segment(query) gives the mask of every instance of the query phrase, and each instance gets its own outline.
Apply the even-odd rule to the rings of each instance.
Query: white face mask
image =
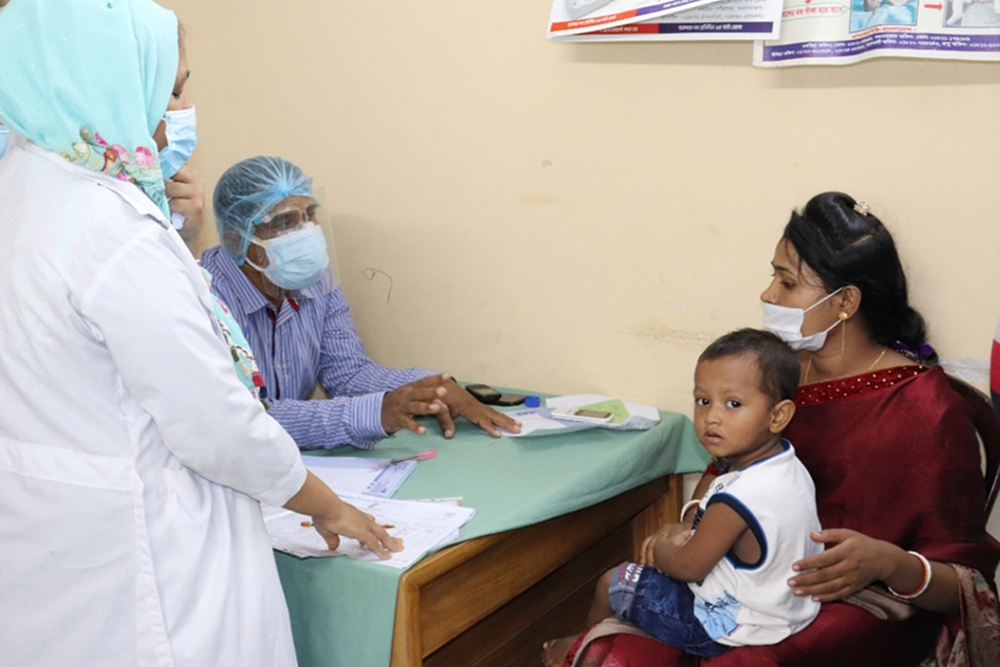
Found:
[[[159,154],[164,178],[171,178],[176,175],[180,168],[190,159],[197,144],[197,123],[196,108],[192,106],[186,109],[166,112],[164,118],[166,126],[165,133],[168,144]]]
[[[826,330],[805,337],[802,332],[802,326],[804,322],[805,313],[826,301],[844,289],[842,286],[806,309],[786,307],[768,303],[764,303],[764,311],[763,324],[764,328],[780,337],[784,341],[794,350],[816,351],[822,348],[825,343],[828,333],[843,320],[838,320]]]

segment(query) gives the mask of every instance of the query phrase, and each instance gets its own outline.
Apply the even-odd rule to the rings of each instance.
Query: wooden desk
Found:
[[[469,424],[459,423],[454,440],[435,440],[439,457],[418,467],[399,490],[399,499],[462,496],[464,505],[477,509],[477,514],[463,529],[464,540],[426,558],[407,572],[344,558],[301,559],[281,553],[276,556],[301,667],[372,667],[430,665],[518,664],[523,654],[535,664],[542,640],[580,629],[597,577],[607,568],[630,557],[643,536],[677,514],[680,483],[674,488],[668,475],[703,470],[708,456],[698,443],[689,420],[675,413],[661,413],[661,423],[646,431],[613,432],[597,429],[556,437],[493,439]],[[372,452],[348,452],[353,456],[410,456],[427,448],[427,438],[401,432]]]
[[[399,582],[391,667],[454,667],[528,665],[538,663],[543,640],[564,636],[583,629],[597,578],[608,568],[637,556],[644,538],[678,514],[684,497],[681,475],[660,478],[597,505],[537,524],[471,540],[437,552],[403,574]]]

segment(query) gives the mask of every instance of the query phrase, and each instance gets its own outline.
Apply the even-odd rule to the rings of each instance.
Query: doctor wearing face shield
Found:
[[[10,665],[101,665],[105,667],[294,667],[296,660],[289,619],[261,509],[261,502],[307,514],[330,548],[337,548],[339,534],[356,537],[383,558],[402,546],[368,516],[343,501],[305,469],[294,442],[239,380],[203,274],[171,225],[158,152],[167,146],[152,137],[164,114],[172,87],[182,90],[188,66],[175,15],[149,0],[12,0],[0,15],[0,117],[18,138],[0,162],[0,235],[16,245],[0,268],[0,517],[0,661]]]
[[[513,419],[478,402],[450,377],[420,368],[398,369],[381,366],[369,358],[356,331],[346,299],[329,264],[332,253],[321,223],[322,203],[314,195],[312,180],[300,168],[282,158],[261,156],[239,162],[224,173],[216,187],[213,202],[221,245],[204,252],[201,263],[212,275],[212,288],[231,308],[257,358],[273,416],[293,436],[301,449],[331,448],[347,444],[368,450],[384,437],[403,429],[422,434],[427,430],[413,418],[422,414],[435,416],[446,439],[454,436],[454,418],[462,416],[499,438],[498,426],[516,432],[520,427]],[[329,398],[322,400],[308,400],[319,383]]]

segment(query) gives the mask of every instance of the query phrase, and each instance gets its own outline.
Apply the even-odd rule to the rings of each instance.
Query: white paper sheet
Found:
[[[387,498],[392,496],[399,487],[418,465],[418,461],[405,461],[385,466],[389,459],[333,456],[324,457],[307,456],[303,458],[308,469],[321,479],[337,493],[364,494]],[[377,469],[371,469],[376,465],[384,466]]]
[[[541,435],[562,434],[595,428],[598,424],[579,423],[571,423],[550,418],[553,407],[546,408],[534,408],[504,413],[520,422],[521,428],[519,433],[510,432],[503,429],[499,429],[502,434],[511,437],[523,437],[531,435]]]
[[[454,540],[459,529],[475,515],[475,509],[445,503],[393,500],[345,493],[340,495],[343,500],[374,516],[379,524],[393,526],[386,529],[392,536],[404,539],[404,550],[392,554],[392,559],[384,561],[353,539],[342,537],[340,547],[335,551],[330,551],[322,537],[309,525],[311,518],[285,509],[264,506],[264,520],[274,548],[301,557],[345,556],[396,568],[404,569],[419,561],[428,551]]]
[[[549,398],[545,401],[548,408],[571,408],[587,406],[597,403],[614,400],[614,397],[595,394],[582,394]],[[621,399],[628,411],[630,416],[648,420],[654,424],[659,423],[660,419],[658,409],[651,406]],[[612,424],[600,425],[604,428],[621,428],[627,426],[626,424]]]
[[[645,430],[660,422],[659,411],[655,407],[629,401],[621,400],[626,412],[620,415],[611,423],[598,424],[579,422],[562,421],[551,418],[552,410],[556,408],[573,408],[619,400],[609,396],[593,394],[583,394],[546,398],[546,407],[521,410],[507,413],[522,424],[521,432],[516,434],[500,429],[505,436],[513,437],[560,435],[588,429],[599,428],[614,430]]]

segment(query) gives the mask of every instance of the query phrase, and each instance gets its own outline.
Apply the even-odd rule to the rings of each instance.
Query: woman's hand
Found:
[[[826,545],[826,550],[815,556],[803,559],[793,564],[793,570],[800,573],[787,580],[796,596],[810,596],[821,602],[840,600],[859,592],[874,581],[885,581],[891,576],[894,564],[903,550],[890,543],[868,537],[858,532],[846,529],[827,529],[810,535],[813,540]]]
[[[364,546],[384,560],[391,558],[390,551],[400,551],[403,547],[403,541],[388,534],[385,528],[375,522],[374,517],[339,499],[326,515],[313,516],[313,526],[324,539],[331,550],[336,550],[340,542],[340,535],[356,539]]]
[[[171,212],[183,215],[185,219],[184,225],[179,232],[183,240],[189,241],[199,234],[202,226],[205,197],[205,187],[203,179],[199,173],[188,165],[183,165],[174,177],[165,180],[165,188],[166,194],[170,199],[168,203]]]
[[[286,509],[312,517],[313,526],[324,539],[331,550],[335,550],[340,544],[339,534],[356,539],[384,560],[390,557],[389,551],[400,551],[403,547],[402,540],[389,536],[385,529],[376,523],[372,516],[341,500],[323,481],[307,470],[305,480],[300,490],[282,506]]]

